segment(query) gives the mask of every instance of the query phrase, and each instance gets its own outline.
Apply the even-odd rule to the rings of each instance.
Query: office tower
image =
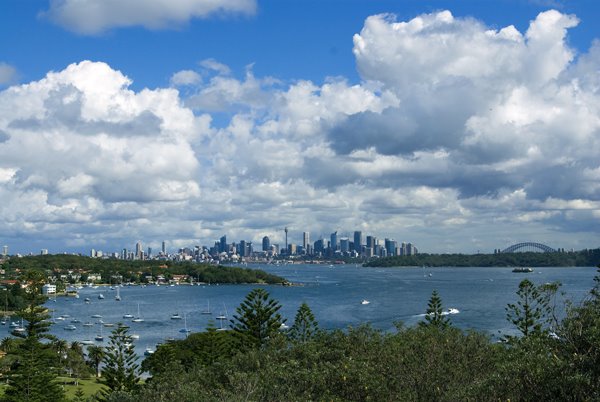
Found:
[[[354,234],[354,250],[358,252],[359,254],[361,253],[362,241],[362,232],[360,231],[355,231]]]
[[[241,240],[239,244],[239,253],[238,253],[241,257],[245,257],[246,255],[246,250],[247,252],[246,245],[246,241],[242,240]]]
[[[224,235],[220,238],[219,251],[220,252],[228,252],[227,242],[226,235]]]
[[[374,250],[376,243],[377,245],[377,238],[373,236],[367,236],[366,239],[366,247],[369,248],[373,248]]]
[[[348,238],[341,238],[340,241],[340,251],[343,253],[345,253],[350,251],[350,242]]]
[[[314,244],[314,252],[318,254],[319,253],[324,253],[326,248],[326,241],[323,239],[318,239]]]
[[[288,245],[288,255],[295,255],[297,252],[297,248],[296,244],[292,244],[294,243]]]
[[[310,245],[310,237],[309,232],[303,232],[303,248],[306,252],[309,249]]]
[[[149,247],[147,249],[147,254],[148,258],[151,258],[152,256],[152,249],[153,248]]]
[[[262,250],[265,251],[270,251],[271,246],[270,244],[270,240],[268,236],[264,236],[262,240]]]
[[[397,255],[396,253],[397,243],[395,240],[386,238],[385,241],[386,256],[393,256]]]
[[[3,247],[3,251],[2,253],[4,257],[5,255],[5,258],[8,254],[8,247],[9,246],[5,245]]]
[[[135,254],[135,258],[138,259],[142,259],[143,255],[142,243],[139,240],[136,244]]]
[[[330,247],[332,251],[336,251],[337,249],[338,240],[337,235],[337,231],[330,234]]]
[[[163,255],[166,255],[166,242],[164,241],[162,241],[162,244],[161,251]]]
[[[46,255],[48,254],[48,250],[46,249],[41,249],[41,250],[40,254],[42,255]]]

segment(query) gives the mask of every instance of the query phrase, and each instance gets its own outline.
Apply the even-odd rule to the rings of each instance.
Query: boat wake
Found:
[[[450,308],[440,313],[444,316],[447,315],[451,315],[458,314],[461,312],[458,309],[454,308]],[[414,316],[417,317],[424,317],[428,315],[432,315],[432,313],[426,314],[428,313],[424,313],[422,314],[418,314]]]

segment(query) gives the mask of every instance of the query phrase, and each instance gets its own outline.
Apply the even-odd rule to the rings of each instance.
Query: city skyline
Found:
[[[107,2],[98,0],[9,0],[0,3],[0,243],[16,253],[71,252],[87,254],[91,248],[115,251],[139,240],[159,251],[165,238],[172,249],[211,243],[224,234],[233,239],[245,239],[258,245],[267,234],[273,243],[291,242],[303,245],[337,230],[354,242],[354,230],[383,238],[406,239],[431,253],[489,251],[525,241],[578,250],[600,247],[600,62],[600,5],[585,0],[411,1],[336,1],[216,0]]]

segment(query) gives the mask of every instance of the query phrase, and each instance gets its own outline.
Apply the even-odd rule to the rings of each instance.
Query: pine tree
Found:
[[[134,350],[132,343],[132,339],[128,332],[128,327],[119,324],[112,332],[109,342],[105,352],[105,365],[102,372],[103,376],[102,383],[109,389],[102,394],[106,400],[112,392],[130,392],[135,390],[139,381],[138,372],[139,365],[137,363],[138,358]]]
[[[242,303],[236,310],[237,314],[233,316],[232,327],[241,343],[242,348],[259,348],[263,346],[274,336],[279,333],[280,328],[285,321],[278,312],[282,306],[277,301],[271,298],[266,290],[262,289],[254,289],[247,295]]]
[[[549,331],[547,325],[553,321],[553,310],[550,304],[550,300],[557,290],[559,285],[555,284],[536,286],[527,279],[525,279],[520,282],[517,294],[519,298],[516,304],[508,304],[506,308],[507,316],[507,320],[516,326],[524,337],[547,335]]]
[[[24,333],[13,333],[23,339],[13,351],[16,361],[16,367],[10,373],[9,385],[6,389],[3,401],[59,401],[64,399],[64,392],[56,381],[56,373],[52,368],[56,362],[56,355],[50,344],[43,344],[40,339],[55,339],[47,333],[50,325],[48,321],[49,315],[43,305],[46,299],[40,292],[45,279],[43,273],[36,271],[29,271],[23,279],[28,284],[26,294],[27,304],[25,308],[19,311],[17,315],[28,321]]]
[[[304,301],[299,308],[295,317],[294,323],[288,333],[289,338],[295,341],[301,342],[305,342],[311,339],[318,331],[318,324],[309,306]]]
[[[419,324],[424,327],[434,327],[440,329],[444,329],[450,327],[450,321],[443,313],[442,301],[438,294],[436,290],[433,290],[432,294],[428,303],[428,307],[426,312],[425,319],[426,322],[420,322]]]

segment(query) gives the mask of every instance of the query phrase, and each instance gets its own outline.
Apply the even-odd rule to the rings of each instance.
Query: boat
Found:
[[[519,268],[515,268],[511,271],[514,273],[529,273],[533,272],[533,269],[528,267],[517,267]]]
[[[204,315],[209,315],[213,313],[210,310],[210,304],[208,299],[207,302],[207,308],[200,313]]]
[[[86,323],[82,324],[84,327],[92,327],[94,324],[88,321]]]
[[[77,319],[73,319],[69,322],[73,324],[80,323],[81,323],[81,320]]]
[[[123,315],[123,318],[130,319],[135,317],[131,314],[127,313]]]
[[[129,336],[133,339],[131,340],[138,340],[140,339],[140,335],[138,334],[134,334],[136,333],[132,334]]]
[[[181,333],[185,333],[186,335],[192,331],[188,329],[187,324],[187,317],[188,316],[184,315],[184,328],[180,329],[179,332]]]
[[[103,326],[106,327],[113,327],[116,325],[113,323],[103,323]]]
[[[116,288],[117,292],[117,295],[116,293],[115,300],[117,301],[121,301],[120,290],[119,292],[119,287]]]
[[[170,318],[172,320],[181,320],[183,317],[178,313],[174,313],[176,314],[172,314]]]
[[[98,300],[99,299],[101,300],[105,298],[103,294],[101,292],[98,296]]]
[[[149,356],[155,353],[155,351],[149,347],[147,347],[144,352],[145,357],[146,356]]]
[[[92,318],[102,318],[102,315],[98,314],[95,314],[90,317]]]
[[[63,328],[64,330],[73,331],[77,329],[78,328],[74,325],[70,324],[68,325]]]
[[[93,341],[89,339],[85,339],[79,342],[83,345],[89,346],[90,345],[94,345],[94,341]]]
[[[86,297],[84,300],[85,303],[88,304],[91,302],[90,298]]]
[[[370,304],[370,301],[369,301],[365,299],[361,301],[362,306],[363,305],[367,305]]]
[[[145,319],[141,318],[140,311],[140,307],[138,302],[137,315],[136,317],[132,319],[132,322],[136,322],[137,323],[145,321],[143,320]]]
[[[280,326],[280,330],[285,330],[289,329],[289,326],[284,323],[283,322]]]
[[[15,328],[19,327],[19,323],[13,321],[13,322],[10,323],[9,327],[11,328]]]
[[[104,339],[102,332],[102,326],[100,326],[100,334],[98,334],[93,338],[97,341],[102,342]]]
[[[10,327],[13,328],[13,332],[18,333],[24,333],[26,330],[25,326],[24,328],[23,318],[21,318],[21,322],[20,324],[13,322],[11,322]]]

